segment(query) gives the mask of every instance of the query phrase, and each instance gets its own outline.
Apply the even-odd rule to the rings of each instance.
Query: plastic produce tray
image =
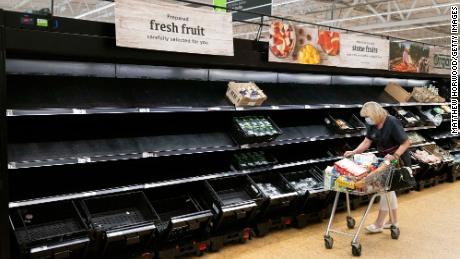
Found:
[[[18,208],[11,211],[11,222],[14,228],[15,235],[18,243],[22,249],[21,253],[31,253],[30,257],[35,258],[33,248],[39,246],[47,246],[48,249],[41,251],[42,256],[54,256],[54,252],[52,247],[57,244],[61,244],[58,250],[68,249],[72,250],[71,245],[74,249],[78,247],[83,250],[89,242],[89,230],[82,218],[73,201],[62,201],[64,202],[50,203]],[[63,243],[73,240],[73,245],[69,244],[69,248],[62,245]],[[75,242],[79,239],[81,242]],[[81,245],[74,246],[78,243]]]
[[[211,219],[213,215],[210,208],[210,199],[204,196],[204,182],[198,182],[196,183],[188,183],[149,189],[144,191],[153,206],[158,214],[160,219],[158,226],[159,233],[164,241],[168,241],[188,238],[193,233],[203,236],[207,230]]]
[[[273,141],[274,140],[279,136],[283,134],[282,130],[278,127],[270,117],[264,116],[262,117],[267,120],[270,123],[277,133],[273,134],[274,135],[258,136],[253,136],[247,135],[245,131],[241,128],[237,122],[238,118],[234,117],[233,120],[233,126],[232,133],[233,137],[237,143],[242,144],[260,143]]]
[[[104,256],[109,257],[128,250],[132,250],[136,252],[151,245],[151,242],[156,233],[156,223],[160,221],[159,217],[148,201],[143,192],[132,192],[113,195],[90,198],[81,201],[81,205],[86,215],[88,222],[96,232],[97,242],[100,247],[96,253],[100,256]]]
[[[330,115],[328,115],[325,119],[326,125],[334,131],[340,134],[350,134],[359,132],[365,129],[366,128],[363,122],[358,119],[353,113],[350,117],[349,115],[347,119],[344,119],[344,116],[338,117]],[[342,128],[337,122],[338,119],[343,120],[341,121],[345,122],[348,127],[349,128]]]
[[[261,192],[247,175],[242,175],[240,176],[235,176],[209,180],[205,182],[208,191],[213,201],[213,208],[218,216],[214,226],[216,230],[225,225],[230,225],[237,222],[241,223],[250,221],[255,215],[259,207],[263,201],[263,196]]]
[[[270,214],[275,211],[281,209],[291,206],[293,201],[298,197],[298,194],[294,188],[287,182],[285,178],[278,173],[269,172],[265,172],[254,175],[251,175],[250,177],[262,192],[267,201],[261,210],[261,214],[266,215]]]

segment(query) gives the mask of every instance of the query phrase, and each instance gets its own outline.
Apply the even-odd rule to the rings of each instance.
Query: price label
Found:
[[[150,113],[150,108],[139,108],[139,112],[142,113]]]
[[[236,107],[237,112],[238,111],[240,111],[244,110],[244,107]]]
[[[339,107],[341,108],[345,108],[346,106],[347,105],[340,104]]]
[[[9,109],[6,110],[6,115],[9,116],[13,116],[13,110]]]
[[[350,138],[351,136],[351,134],[345,134],[346,139],[347,138]]]
[[[72,109],[73,114],[87,114],[87,111],[84,109],[78,109],[74,108],[76,109]]]
[[[142,154],[142,158],[149,158],[158,157],[159,155],[158,153],[148,152],[143,152]]]
[[[208,111],[220,111],[221,109],[221,107],[208,107]]]
[[[305,105],[304,108],[307,109],[311,109],[311,106],[309,105]]]
[[[316,141],[318,139],[314,137],[315,138],[310,138],[310,141]]]
[[[243,149],[248,149],[249,148],[249,144],[245,144],[240,146],[242,150]]]
[[[271,106],[271,109],[275,110],[279,110],[281,108],[278,106]]]
[[[15,162],[10,162],[12,163],[8,163],[8,169],[17,169],[16,164]]]
[[[332,108],[330,107],[332,106],[328,105],[323,106],[326,108]]]
[[[80,157],[82,158],[77,158],[77,163],[81,164],[85,163],[89,163],[91,162],[91,158],[89,157]]]

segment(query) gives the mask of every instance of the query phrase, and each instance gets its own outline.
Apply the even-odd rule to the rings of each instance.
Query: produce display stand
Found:
[[[250,236],[259,211],[267,197],[246,190],[245,201],[236,205],[226,203],[225,191],[235,187],[233,181],[254,173],[282,169],[282,176],[287,179],[288,172],[305,171],[322,163],[341,159],[323,154],[325,142],[332,146],[338,141],[360,140],[363,136],[362,132],[339,134],[330,130],[323,120],[328,115],[343,111],[345,118],[358,113],[364,102],[377,101],[385,107],[437,106],[441,103],[400,103],[384,92],[385,85],[395,80],[405,88],[421,86],[432,80],[447,86],[450,76],[418,73],[403,73],[378,70],[267,62],[268,43],[234,39],[234,56],[228,57],[122,48],[115,45],[115,26],[111,24],[49,16],[0,11],[0,108],[0,259],[10,259],[25,253],[35,245],[23,243],[16,232],[20,230],[16,221],[10,222],[16,210],[48,205],[52,208],[69,201],[77,204],[76,208],[91,235],[78,235],[79,245],[67,244],[65,249],[54,249],[52,239],[47,245],[65,258],[67,250],[83,252],[88,246],[88,257],[120,252],[119,257],[126,258],[143,251],[153,252],[160,243],[169,242],[172,232],[159,230],[157,226],[170,224],[167,217],[162,218],[154,211],[163,211],[163,205],[152,206],[153,197],[146,198],[151,189],[192,182],[208,183],[201,191],[217,205],[212,210],[210,235],[206,242],[218,250],[228,240],[244,241]],[[265,116],[271,118],[283,134],[269,142],[244,144],[234,141],[231,131],[233,118],[244,116]],[[255,82],[268,98],[260,107],[236,107],[225,97],[228,81]],[[253,150],[272,151],[280,163],[263,168],[236,170],[230,168],[233,153]],[[307,203],[295,217],[321,215],[328,205],[327,190],[302,190],[299,196],[308,194]],[[122,216],[115,211],[130,208],[123,202],[115,202],[111,208],[105,200],[131,198],[129,204],[137,206],[140,218],[116,221],[108,228],[97,227],[99,216],[109,211],[111,216]],[[442,135],[430,130],[438,127],[425,125],[405,129],[409,131],[419,131],[434,138],[450,138],[442,123]],[[49,27],[20,24],[25,16],[31,19],[47,19]],[[72,216],[60,211],[56,216],[65,219]],[[67,240],[66,233],[61,233],[59,238]],[[235,221],[244,214],[244,220]],[[172,223],[171,229],[179,228]]]

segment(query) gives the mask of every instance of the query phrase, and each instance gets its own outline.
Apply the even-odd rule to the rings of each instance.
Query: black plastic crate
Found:
[[[393,113],[395,117],[401,120],[404,127],[416,127],[423,126],[429,123],[425,120],[427,116],[422,116],[419,114],[414,113],[414,112],[407,108],[405,108],[393,107]]]
[[[281,174],[291,185],[297,191],[307,197],[304,201],[299,202],[297,206],[299,213],[305,213],[310,214],[315,216],[310,218],[321,219],[321,214],[327,205],[327,200],[329,195],[329,191],[324,189],[323,184],[323,175],[322,170],[317,167],[312,167],[307,170],[292,172],[286,172]],[[316,185],[309,186],[306,183],[306,179],[311,179],[317,183]],[[303,182],[306,184],[299,184]]]
[[[264,199],[261,192],[247,175],[242,175],[209,180],[205,182],[207,190],[213,201],[212,207],[217,215],[214,221],[213,230],[215,232],[228,228],[234,228],[243,227],[247,225],[249,221],[253,219]]]
[[[332,130],[340,134],[348,134],[357,133],[361,131],[366,129],[366,128],[363,122],[357,117],[353,114],[346,116],[337,116],[329,115],[324,120],[327,126]],[[344,126],[339,125],[339,119],[344,125]]]
[[[242,152],[233,154],[232,159],[232,164],[234,169],[239,170],[247,170],[257,168],[266,168],[271,167],[277,163],[278,163],[277,159],[273,156],[263,151],[259,151],[255,152]]]
[[[89,229],[82,218],[73,201],[65,201],[61,202],[49,203],[12,209],[10,215],[15,235],[23,257],[32,258],[83,258],[86,254],[87,247],[90,241]]]
[[[213,215],[210,205],[210,199],[204,195],[208,194],[204,191],[204,182],[196,182],[194,183],[187,183],[175,185],[159,187],[145,190],[144,192],[155,210],[158,214],[160,221],[158,228],[161,242],[168,242],[175,241],[192,237],[199,239],[205,238],[209,229],[209,225]]]
[[[290,208],[292,206],[292,202],[297,199],[299,195],[293,187],[287,182],[285,178],[278,173],[274,172],[265,172],[257,174],[250,175],[250,177],[261,191],[264,196],[266,201],[265,201],[263,206],[261,206],[260,215],[261,217],[265,217],[284,209]]]
[[[279,136],[283,134],[282,130],[277,126],[271,118],[267,116],[263,116],[263,118],[267,120],[272,126],[275,129],[276,133],[271,135],[259,136],[251,136],[247,135],[243,129],[241,128],[237,122],[238,118],[234,117],[233,120],[232,135],[235,141],[239,144],[245,144],[258,143],[269,142],[274,140]]]
[[[160,220],[157,214],[148,201],[143,192],[132,192],[113,195],[90,198],[82,200],[81,205],[86,215],[88,222],[96,232],[98,244],[96,250],[100,250],[96,253],[110,257],[111,254],[115,254],[125,250],[135,252],[152,246],[152,240],[156,232],[156,225]]]

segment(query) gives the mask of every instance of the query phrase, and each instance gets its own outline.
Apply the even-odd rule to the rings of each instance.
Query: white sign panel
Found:
[[[138,0],[117,0],[115,6],[116,42],[117,46],[133,48],[169,51],[214,55],[233,56],[233,39],[232,16],[228,13],[217,13],[213,11],[199,9],[154,1],[145,2]]]
[[[342,34],[341,35],[340,53],[339,57],[340,61],[333,65],[337,66],[355,68],[380,69],[387,70],[389,65],[389,40],[376,37],[360,36],[353,34]]]

